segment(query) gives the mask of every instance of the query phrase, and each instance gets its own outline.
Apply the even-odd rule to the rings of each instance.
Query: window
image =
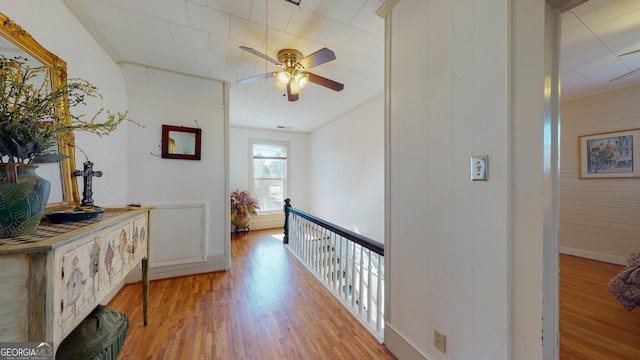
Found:
[[[261,141],[256,140],[251,142],[251,152],[252,156],[251,165],[251,193],[258,199],[261,213],[279,212],[283,211],[283,203],[287,195],[288,161],[288,143]]]

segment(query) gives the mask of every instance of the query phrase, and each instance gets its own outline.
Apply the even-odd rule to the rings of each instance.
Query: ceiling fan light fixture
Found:
[[[301,88],[295,78],[290,82],[290,93],[293,94],[299,94],[302,89]]]
[[[303,73],[298,73],[295,78],[299,88],[302,89],[306,87],[309,82],[309,79],[307,74]]]
[[[241,49],[271,62],[280,67],[279,71],[270,72],[260,75],[238,80],[237,83],[242,85],[260,79],[264,79],[272,77],[276,78],[275,85],[280,91],[285,92],[284,96],[287,96],[288,101],[296,101],[299,99],[298,94],[311,82],[334,91],[342,91],[345,85],[332,80],[307,71],[308,69],[336,59],[335,53],[326,47],[319,50],[305,57],[298,50],[292,49],[284,49],[279,51],[276,60],[267,55],[246,46],[240,46]]]
[[[276,80],[275,85],[281,92],[286,92],[286,89],[287,85],[285,84],[280,83],[282,82],[277,81]]]
[[[276,76],[277,82],[285,86],[287,85],[287,84],[290,80],[290,74],[287,72],[283,70],[279,71]]]

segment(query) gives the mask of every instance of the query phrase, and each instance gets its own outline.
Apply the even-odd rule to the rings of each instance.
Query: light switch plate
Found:
[[[471,181],[488,181],[488,155],[483,155],[481,156],[472,156],[470,164],[471,166]]]

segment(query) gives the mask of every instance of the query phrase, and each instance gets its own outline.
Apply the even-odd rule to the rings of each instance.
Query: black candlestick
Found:
[[[84,168],[82,171],[78,170],[73,171],[72,176],[82,176],[84,179],[83,198],[81,202],[82,206],[94,206],[94,201],[92,198],[93,193],[92,190],[92,177],[102,177],[102,171],[93,171],[93,163],[89,161],[83,162]]]

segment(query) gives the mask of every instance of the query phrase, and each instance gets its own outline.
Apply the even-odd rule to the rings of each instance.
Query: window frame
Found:
[[[254,138],[250,138],[248,146],[249,163],[248,184],[249,191],[251,194],[255,194],[254,161],[253,149],[255,145],[261,145],[282,146],[286,148],[286,168],[285,177],[283,183],[283,200],[289,197],[289,184],[291,180],[290,168],[291,158],[291,147],[289,141],[274,140]],[[262,209],[258,210],[258,215],[284,213],[283,206],[279,210],[266,210]],[[284,201],[282,205],[284,206]]]

